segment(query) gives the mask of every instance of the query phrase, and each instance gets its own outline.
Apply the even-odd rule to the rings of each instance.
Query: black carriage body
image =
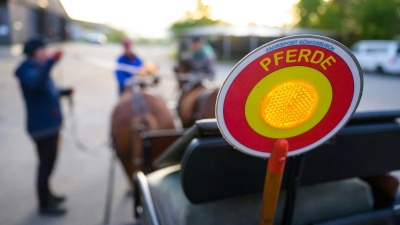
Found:
[[[399,224],[400,194],[397,190],[399,183],[395,176],[388,173],[400,169],[400,125],[397,120],[400,116],[400,111],[357,112],[348,124],[331,140],[315,149],[302,155],[289,158],[286,164],[275,224],[318,224],[322,225],[339,224],[355,225],[360,224]],[[140,172],[135,175],[137,198],[136,204],[142,206],[141,220],[145,224],[177,225],[182,224],[256,224],[261,211],[261,194],[263,187],[267,160],[246,155],[232,148],[220,134],[215,120],[199,121],[165,151],[156,161],[154,166],[161,169],[147,175]]]

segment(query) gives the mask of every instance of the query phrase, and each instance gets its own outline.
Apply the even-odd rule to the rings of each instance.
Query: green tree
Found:
[[[400,34],[400,0],[357,0],[353,7],[354,11],[354,20],[357,21],[357,32],[361,34],[369,39],[392,39],[396,34]]]
[[[126,33],[122,30],[114,29],[110,31],[111,32],[106,33],[107,38],[109,42],[120,42],[126,37]]]
[[[330,30],[336,32],[340,37],[341,41],[348,45],[350,45],[361,39],[392,39],[395,35],[400,33],[400,0],[316,0],[301,0],[294,6],[294,14],[297,19],[296,27],[305,27]]]
[[[301,0],[295,5],[294,12],[295,16],[298,21],[295,26],[304,27],[314,27],[318,21],[317,10],[322,4],[321,0]]]
[[[170,29],[174,35],[175,36],[179,34],[179,32],[186,28],[198,26],[202,26],[215,24],[224,23],[223,21],[219,20],[213,20],[211,17],[211,13],[212,9],[211,6],[207,5],[202,2],[202,0],[197,0],[197,6],[195,10],[193,11],[186,11],[184,16],[180,19],[172,24],[170,28]]]

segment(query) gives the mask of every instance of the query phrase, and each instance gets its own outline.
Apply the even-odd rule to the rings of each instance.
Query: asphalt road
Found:
[[[67,194],[68,198],[66,205],[70,211],[65,217],[57,218],[45,218],[38,216],[37,212],[34,185],[37,162],[33,143],[25,133],[25,115],[22,97],[16,80],[13,74],[14,69],[22,57],[1,57],[0,62],[0,224],[10,225],[35,224],[44,225],[48,224],[61,225],[68,224],[89,225],[102,224],[103,220],[111,152],[109,147],[102,145],[92,151],[86,152],[78,149],[74,144],[72,132],[72,118],[69,113],[68,102],[62,101],[63,110],[65,117],[62,134],[59,158],[53,177],[53,186],[57,193]],[[79,137],[86,145],[95,146],[100,144],[108,138],[110,114],[117,99],[117,88],[113,73],[114,62],[120,51],[120,47],[116,45],[94,45],[79,43],[70,43],[53,47],[62,49],[65,53],[61,62],[54,68],[53,75],[59,86],[73,86],[76,90],[74,111]],[[376,74],[365,74],[364,93],[358,111],[393,109],[400,109],[400,77]],[[172,106],[178,94],[172,74],[173,61],[172,56],[174,50],[173,46],[136,46],[136,52],[147,62],[151,62],[158,66],[161,82],[157,90]],[[114,194],[111,216],[111,224],[129,224],[134,222],[132,215],[132,199],[126,196],[128,185],[122,171],[121,166],[117,163]],[[217,85],[221,83],[235,63],[231,62],[218,64]]]

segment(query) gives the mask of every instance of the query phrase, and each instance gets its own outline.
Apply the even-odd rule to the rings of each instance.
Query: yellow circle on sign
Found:
[[[303,81],[288,81],[277,86],[268,93],[263,100],[261,106],[261,115],[265,122],[273,127],[280,128],[290,128],[298,126],[308,120],[314,112],[318,103],[318,96],[317,92],[313,86]]]
[[[306,132],[312,128],[321,121],[328,111],[332,101],[332,88],[330,82],[322,73],[315,69],[309,67],[299,66],[295,66],[291,67],[288,67],[275,71],[262,79],[257,83],[251,91],[246,101],[245,112],[246,119],[249,125],[254,131],[263,136],[271,138],[287,138],[296,136]],[[318,100],[317,101],[314,111],[310,113],[309,117],[302,117],[303,121],[295,126],[283,127],[273,126],[266,122],[262,115],[264,113],[260,113],[260,109],[267,95],[280,86],[289,82],[302,82],[314,88]],[[285,114],[280,116],[285,118]]]

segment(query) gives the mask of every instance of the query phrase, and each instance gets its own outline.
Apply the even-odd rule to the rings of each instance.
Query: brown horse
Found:
[[[144,153],[142,139],[139,132],[146,130],[169,130],[174,129],[173,117],[162,98],[152,93],[152,85],[140,81],[124,91],[117,103],[112,114],[111,121],[111,133],[113,145],[119,159],[130,182],[132,182],[132,176],[135,171],[143,170]],[[181,120],[183,128],[187,128],[193,125],[197,119],[215,118],[215,104],[218,92],[218,89],[209,89],[202,85],[201,80],[190,80],[188,72],[190,69],[185,62],[181,62],[179,70],[177,70],[177,76],[181,93],[178,103],[178,113]],[[149,67],[154,71],[149,74],[155,74],[154,67]],[[146,73],[149,73],[149,68],[146,68]]]
[[[111,135],[114,149],[116,152],[118,157],[122,164],[126,174],[131,182],[133,173],[138,170],[143,170],[143,146],[140,135],[140,131],[147,130],[155,130],[174,129],[173,118],[163,99],[152,92],[152,85],[146,82],[133,83],[131,88],[127,88],[122,94],[117,103],[113,111],[111,118]]]
[[[175,74],[178,81],[181,89],[181,95],[178,101],[178,113],[184,128],[187,128],[193,125],[196,120],[211,118],[215,118],[215,105],[219,89],[217,88],[208,88],[202,84],[202,78],[189,73],[190,69],[190,65],[188,61],[180,60],[175,70]]]

